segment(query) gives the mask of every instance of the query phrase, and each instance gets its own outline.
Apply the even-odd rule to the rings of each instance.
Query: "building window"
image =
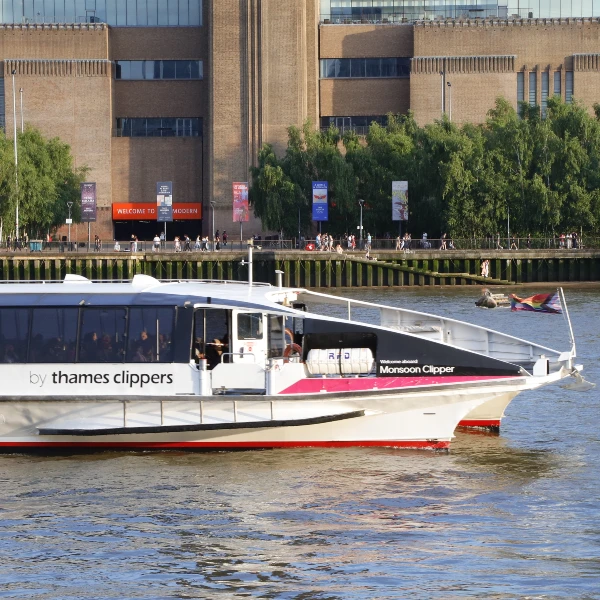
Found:
[[[333,23],[371,23],[408,22],[423,20],[496,18],[507,19],[589,17],[598,17],[600,10],[597,3],[592,0],[535,0],[527,2],[523,0],[472,0],[468,2],[457,0],[321,0],[321,21]]]
[[[410,59],[402,57],[400,58],[352,58],[322,59],[320,62],[320,68],[321,78],[408,78],[410,75]]]
[[[529,102],[530,106],[535,106],[537,103],[537,72],[529,72]]]
[[[354,131],[360,135],[366,135],[371,124],[376,123],[383,126],[387,125],[388,119],[387,115],[380,115],[378,116],[335,116],[321,117],[320,123],[322,130],[328,130],[331,126],[336,127],[342,134],[346,131]]]
[[[565,80],[565,99],[566,103],[571,103],[573,95],[574,89],[573,71],[568,71],[564,74],[566,75]]]
[[[561,94],[561,73],[560,71],[556,71],[555,73],[554,71],[554,92],[553,90],[554,95],[556,95],[560,96]]]
[[[506,0],[481,0],[469,2],[459,2],[455,0],[321,0],[321,20],[333,23],[372,23],[405,22],[425,19],[464,18],[469,19],[495,17],[506,18],[508,11]]]
[[[524,73],[522,72],[518,72],[517,75],[517,103],[523,102],[525,101],[524,94]]]
[[[546,117],[547,107],[547,103],[549,92],[549,72],[545,71],[541,73],[541,109],[542,117]]]
[[[24,0],[1,0],[0,5],[0,23],[107,23],[112,26],[143,27],[161,27],[174,26],[178,27],[202,25],[202,0]]]
[[[147,60],[145,61],[115,61],[115,78],[119,80],[203,80],[203,61],[197,60]]]
[[[201,118],[117,118],[117,128],[115,133],[116,137],[202,137],[202,130],[203,124]]]

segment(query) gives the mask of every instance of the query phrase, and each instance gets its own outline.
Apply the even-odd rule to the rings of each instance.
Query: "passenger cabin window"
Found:
[[[200,309],[195,312],[194,323],[194,338],[192,348],[192,360],[206,359],[208,364],[208,368],[211,369],[221,362],[229,362],[229,333],[230,311],[223,309]]]
[[[250,339],[254,340],[259,339],[263,339],[263,317],[262,313],[247,313],[245,314],[238,314],[237,321],[238,321],[237,336],[238,340],[246,340]]]
[[[82,312],[79,348],[78,362],[88,363],[99,362],[123,362],[125,345],[126,310],[122,308],[84,308]]]
[[[29,330],[29,309],[13,308],[2,308],[0,311],[0,358],[3,363],[21,363],[26,362]]]
[[[75,362],[76,357],[78,314],[79,308],[36,308],[32,312],[31,340],[29,350],[29,363],[52,363]]]
[[[126,362],[157,362],[166,363],[172,361],[172,343],[174,323],[174,310],[170,308],[156,308],[144,307],[142,308],[131,308],[129,312],[129,332]]]

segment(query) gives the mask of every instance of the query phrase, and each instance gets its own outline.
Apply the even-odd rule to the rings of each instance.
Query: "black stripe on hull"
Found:
[[[338,414],[304,419],[263,421],[236,423],[179,425],[167,426],[135,427],[126,427],[95,429],[65,429],[43,428],[38,429],[39,435],[52,436],[98,436],[144,434],[180,433],[185,432],[230,430],[249,429],[259,429],[279,427],[294,427],[320,424],[356,418],[365,416],[365,410],[359,410]]]

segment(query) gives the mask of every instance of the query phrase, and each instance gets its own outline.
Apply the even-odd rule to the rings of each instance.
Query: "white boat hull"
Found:
[[[459,422],[458,427],[462,428],[477,429],[484,429],[495,432],[500,430],[501,422],[505,415],[505,411],[518,392],[508,392],[505,394],[499,395],[495,395],[472,410]],[[565,369],[561,369],[544,378],[544,382],[538,385],[535,385],[539,378],[531,378],[530,382],[533,384],[532,389],[539,386],[557,382],[569,376],[569,371]]]
[[[530,377],[515,378],[463,384],[426,386],[422,389],[377,391],[354,394],[335,393],[289,396],[249,396],[109,397],[49,398],[29,397],[0,399],[0,448],[4,451],[75,451],[89,449],[216,449],[339,446],[380,446],[447,449],[456,426],[466,415],[481,405],[531,387]]]

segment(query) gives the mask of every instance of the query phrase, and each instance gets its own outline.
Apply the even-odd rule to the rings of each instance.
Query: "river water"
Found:
[[[319,599],[386,598],[600,598],[600,473],[600,392],[576,393],[553,387],[518,396],[509,407],[500,435],[458,433],[449,453],[384,449],[313,449],[201,454],[171,453],[112,453],[68,457],[0,456],[0,598],[39,599],[168,598],[260,598]],[[562,316],[475,309],[476,288],[394,291],[351,291],[353,297],[463,318],[562,349],[568,349],[568,335]],[[578,354],[589,380],[600,382],[600,287],[568,288],[566,292],[578,344]],[[526,288],[524,295],[551,290]]]

